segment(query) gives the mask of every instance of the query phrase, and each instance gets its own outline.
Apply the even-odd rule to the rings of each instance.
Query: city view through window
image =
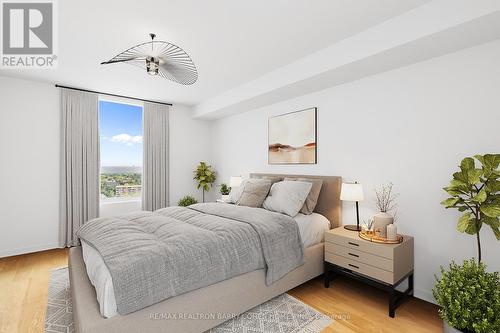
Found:
[[[99,103],[100,156],[101,162],[100,179],[101,201],[106,202],[133,200],[140,200],[142,191],[142,161],[143,157],[142,130],[142,106],[119,103],[102,100]]]

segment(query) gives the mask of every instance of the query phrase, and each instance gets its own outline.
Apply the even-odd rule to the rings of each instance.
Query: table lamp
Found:
[[[359,213],[358,202],[364,200],[362,185],[356,182],[352,183],[342,183],[340,198],[340,200],[345,201],[353,201],[356,203],[356,207],[357,225],[345,225],[344,228],[348,230],[357,231],[361,231],[359,224]]]
[[[241,185],[242,181],[242,177],[240,176],[231,176],[229,181],[229,185],[231,188],[235,187],[239,187]]]

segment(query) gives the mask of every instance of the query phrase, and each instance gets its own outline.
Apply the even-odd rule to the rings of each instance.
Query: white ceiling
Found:
[[[104,1],[92,0],[66,0],[58,2],[59,19],[58,38],[58,49],[59,66],[54,70],[0,70],[2,75],[32,79],[145,98],[193,105],[199,103],[335,43],[430,1],[428,0],[323,0],[254,0],[250,1],[220,0],[207,1],[185,0]],[[198,67],[200,80],[192,86],[183,86],[158,77],[150,77],[141,69],[125,64],[101,66],[100,62],[108,59],[129,47],[147,40],[149,31],[157,33],[159,39],[174,43],[186,50]]]

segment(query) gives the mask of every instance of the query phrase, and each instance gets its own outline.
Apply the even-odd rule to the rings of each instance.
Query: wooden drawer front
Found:
[[[326,261],[348,269],[354,272],[360,273],[369,277],[388,283],[393,284],[393,275],[391,272],[380,269],[367,264],[349,259],[329,252],[325,252],[325,259]]]
[[[325,251],[359,262],[360,262],[388,271],[393,272],[393,261],[382,257],[365,252],[349,248],[332,243],[327,242],[325,245]]]
[[[327,232],[325,235],[325,241],[346,247],[351,249],[355,249],[361,251],[366,252],[382,257],[392,260],[393,258],[393,248],[391,245],[379,244],[374,243],[360,239],[355,239]]]

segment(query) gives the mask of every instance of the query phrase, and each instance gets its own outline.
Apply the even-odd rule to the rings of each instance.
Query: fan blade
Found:
[[[196,68],[193,63],[179,62],[174,62],[168,61],[160,64],[159,72],[160,76],[164,77],[178,83],[186,85],[191,85],[197,81],[198,75]]]
[[[148,56],[150,56],[151,48],[151,42],[146,42],[148,43],[143,43],[135,46],[124,51],[107,61],[100,63],[103,64],[109,64],[116,63],[125,62],[133,60],[139,60],[144,59]]]
[[[101,65],[117,63],[124,62],[132,61],[137,60],[145,60],[145,57],[129,57],[131,58],[117,59],[114,58],[108,61],[105,61],[100,63]]]

